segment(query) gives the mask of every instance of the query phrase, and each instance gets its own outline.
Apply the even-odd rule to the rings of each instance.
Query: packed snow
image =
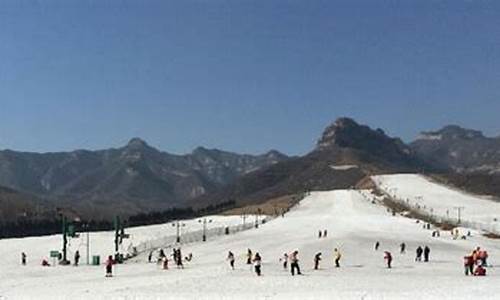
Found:
[[[426,230],[414,220],[390,214],[385,207],[374,203],[360,192],[351,189],[326,192],[314,192],[283,217],[277,218],[255,229],[209,239],[209,241],[182,245],[183,255],[193,253],[193,261],[185,263],[185,268],[164,270],[154,263],[148,263],[146,253],[124,264],[115,266],[113,278],[104,278],[104,266],[72,266],[40,267],[40,259],[60,244],[58,236],[0,240],[0,298],[8,299],[296,299],[498,299],[500,292],[497,259],[500,254],[497,241],[476,235],[466,240],[453,240],[451,236],[443,232],[439,238],[431,238],[431,230]],[[463,273],[463,256],[478,246],[487,249],[490,255],[488,277],[466,277]],[[299,250],[300,265],[304,276],[293,276],[278,262],[281,256],[294,250]],[[158,238],[173,227],[160,225],[129,230],[136,240]],[[103,253],[112,253],[112,233],[92,234],[92,244]],[[250,266],[245,263],[247,247],[261,254],[263,276],[257,277]],[[419,245],[431,247],[431,261],[427,264],[414,262],[414,250]],[[333,248],[339,248],[342,254],[341,267],[335,268],[333,262]],[[392,269],[387,269],[383,257],[383,251],[391,251],[394,258]],[[324,255],[319,270],[313,270],[313,257],[319,251]],[[226,259],[229,250],[236,255],[236,270],[231,270]],[[28,266],[20,266],[20,251],[26,251],[28,255]],[[399,246],[404,241],[408,249],[406,254],[399,254]],[[328,237],[318,238],[318,230],[328,230]],[[381,248],[375,252],[374,245],[378,240]]]
[[[458,211],[460,208],[460,217],[462,224],[475,228],[498,234],[500,234],[500,202],[496,202],[486,197],[482,197],[469,194],[460,191],[432,181],[421,175],[409,174],[398,174],[394,175],[385,175],[372,177],[376,185],[383,191],[415,208],[416,207],[430,215],[454,222],[458,222]]]

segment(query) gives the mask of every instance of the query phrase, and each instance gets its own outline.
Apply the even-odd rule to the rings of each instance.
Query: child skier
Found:
[[[236,268],[234,267],[235,259],[234,255],[230,250],[228,253],[227,259],[230,263],[230,266],[233,271]]]
[[[106,272],[106,277],[112,277],[112,269],[115,262],[114,261],[112,256],[110,255],[109,254],[107,261],[105,262]]]
[[[314,269],[317,270],[319,269],[319,262],[321,261],[321,257],[322,253],[320,252],[316,254],[314,258]]]
[[[283,267],[286,271],[287,270],[288,264],[288,260],[289,258],[287,253],[284,253],[283,257],[281,259],[280,257],[280,262],[283,262]]]
[[[261,260],[262,260],[259,253],[256,253],[254,258],[253,259],[254,268],[257,275],[257,276],[261,276]]]
[[[78,249],[75,253],[74,258],[74,266],[78,266],[80,257],[80,256]]]
[[[386,251],[383,253],[385,254],[384,259],[386,260],[387,264],[387,268],[392,268],[391,264],[392,262],[392,256],[390,252]]]

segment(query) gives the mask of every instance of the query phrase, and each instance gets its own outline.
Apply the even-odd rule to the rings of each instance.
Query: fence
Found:
[[[127,251],[129,256],[135,256],[162,248],[169,248],[179,244],[177,241],[177,235],[169,235],[156,239],[143,242],[136,245],[129,245]],[[230,226],[221,226],[207,229],[205,232],[206,238],[208,240],[215,237],[239,232],[249,230],[256,227],[256,223],[252,222],[248,223]],[[198,230],[180,234],[180,244],[183,245],[203,241],[203,230]],[[272,217],[268,216],[260,220],[258,224],[264,224],[272,219]]]
[[[449,217],[449,211],[441,214],[430,207],[421,204],[416,201],[412,202],[411,200],[399,198],[396,194],[391,194],[384,190],[380,190],[393,201],[408,209],[409,211],[413,211],[428,218],[434,222],[432,223],[447,224],[453,224],[457,226],[474,229],[489,233],[492,233],[496,235],[500,235],[500,222],[491,220],[493,221],[489,223],[477,221],[474,221],[461,218],[459,223],[457,218]],[[366,200],[371,201],[377,200],[374,196],[363,191],[358,191]]]

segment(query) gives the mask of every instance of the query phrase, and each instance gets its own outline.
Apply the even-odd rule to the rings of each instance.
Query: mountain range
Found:
[[[304,192],[310,190],[326,190],[359,186],[369,175],[404,172],[433,174],[460,187],[495,194],[500,180],[500,138],[485,137],[481,132],[449,125],[438,131],[423,132],[414,142],[406,144],[400,139],[388,136],[382,129],[373,129],[348,118],[340,118],[326,128],[313,149],[303,156],[289,157],[275,150],[261,155],[244,155],[213,149],[198,148],[186,155],[175,155],[155,149],[139,138],[133,138],[125,147],[96,151],[79,150],[71,152],[51,153],[30,153],[7,150],[0,151],[0,187],[0,208],[4,216],[12,218],[20,214],[33,216],[41,218],[56,207],[63,207],[85,218],[108,219],[115,215],[131,215],[144,212],[159,211],[175,207],[188,207],[201,208],[230,201],[235,202],[237,206],[260,203],[275,198]]]

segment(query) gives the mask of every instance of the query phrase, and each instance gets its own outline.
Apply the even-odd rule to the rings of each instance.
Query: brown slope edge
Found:
[[[231,200],[235,201],[238,207],[262,203],[274,198],[301,193],[307,190],[322,190],[343,189],[353,187],[368,175],[409,172],[417,172],[423,169],[432,169],[419,159],[399,140],[388,137],[380,130],[373,130],[366,126],[360,125],[349,119],[344,118],[336,121],[332,126],[328,127],[315,150],[304,156],[279,163],[265,169],[251,173],[215,193],[208,194],[191,201],[193,208],[203,207]],[[354,168],[333,168],[337,166],[343,166],[353,164]]]

